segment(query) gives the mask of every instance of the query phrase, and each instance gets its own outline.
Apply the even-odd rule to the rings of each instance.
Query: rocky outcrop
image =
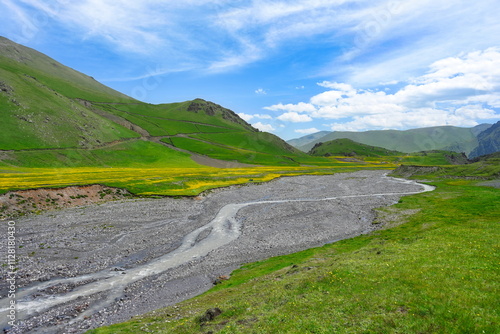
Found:
[[[231,110],[209,101],[206,101],[202,99],[194,99],[190,104],[187,109],[187,111],[197,113],[204,113],[209,116],[214,116],[218,115],[222,116],[222,118],[231,122],[239,124],[243,126],[248,130],[255,132],[259,131],[254,128],[248,123],[241,118],[234,112]]]

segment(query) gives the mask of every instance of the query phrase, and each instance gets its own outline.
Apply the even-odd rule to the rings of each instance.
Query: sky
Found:
[[[291,0],[287,1],[243,0],[0,0],[0,35],[44,53],[62,63],[93,77],[104,84],[144,102],[159,104],[203,98],[233,110],[255,127],[275,134],[286,140],[321,131],[405,130],[413,128],[448,125],[467,127],[500,121],[500,0]]]

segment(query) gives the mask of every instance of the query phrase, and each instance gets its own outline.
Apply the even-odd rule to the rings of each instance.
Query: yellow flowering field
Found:
[[[206,167],[184,168],[121,168],[85,167],[63,168],[31,168],[3,167],[0,171],[0,194],[12,190],[62,187],[78,185],[100,184],[115,187],[124,188],[137,195],[196,195],[203,191],[208,189],[252,182],[264,182],[282,176],[309,174],[326,174],[362,168],[389,167],[369,164],[355,167],[342,164],[331,165],[333,166],[315,166],[299,167],[281,166],[242,168],[220,168]]]

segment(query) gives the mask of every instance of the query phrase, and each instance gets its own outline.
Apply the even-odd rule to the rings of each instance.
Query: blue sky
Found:
[[[411,128],[444,125],[468,127],[483,123],[492,123],[500,120],[500,2],[496,0],[407,0],[403,1],[367,0],[298,0],[292,1],[250,0],[203,0],[165,1],[155,0],[0,0],[0,34],[16,42],[36,49],[75,69],[92,76],[103,83],[137,99],[151,103],[169,103],[201,98],[215,102],[233,110],[256,127],[289,139],[324,130],[355,131]]]

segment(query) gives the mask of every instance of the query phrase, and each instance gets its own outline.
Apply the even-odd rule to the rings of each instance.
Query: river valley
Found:
[[[387,171],[361,171],[334,175],[286,177],[266,183],[232,187],[215,190],[194,198],[133,199],[57,211],[16,219],[16,229],[18,269],[16,280],[16,315],[19,326],[9,327],[7,323],[8,306],[6,274],[2,268],[0,312],[0,324],[10,333],[82,333],[89,329],[130,319],[130,317],[184,300],[209,289],[217,277],[229,274],[243,263],[255,261],[278,255],[291,253],[373,231],[374,208],[395,204],[401,196],[432,190],[432,187],[386,176]],[[2,239],[0,252],[5,255],[7,241]]]

